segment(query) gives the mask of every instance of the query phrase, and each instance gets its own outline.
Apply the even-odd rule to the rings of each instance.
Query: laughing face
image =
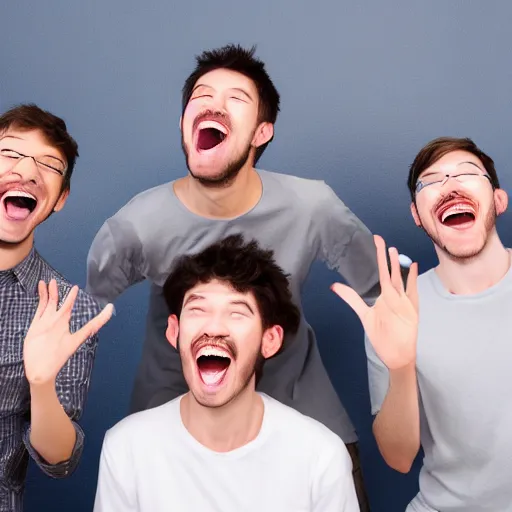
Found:
[[[223,186],[230,183],[245,165],[253,165],[255,148],[271,140],[273,133],[273,124],[259,121],[259,96],[254,82],[243,74],[225,69],[217,69],[203,75],[196,83],[191,97],[181,120],[182,146],[186,156],[188,168],[192,176],[207,186]]]
[[[239,293],[226,283],[218,281],[198,284],[185,295],[178,327],[178,320],[173,314],[169,319],[167,334],[169,340],[175,347],[179,346],[184,376],[193,397],[201,405],[207,407],[221,407],[231,402],[248,389],[254,389],[254,378],[256,365],[260,363],[262,358],[272,357],[281,347],[283,333],[281,327],[274,326],[264,330],[256,301],[252,293]]]
[[[506,207],[506,193],[501,189],[494,190],[482,162],[473,154],[463,151],[455,151],[447,154],[421,173],[416,194],[416,204],[410,206],[416,224],[424,229],[439,250],[454,258],[460,259],[471,258],[479,254],[486,245],[495,228],[496,216],[502,213]]]
[[[49,145],[38,130],[26,131],[13,130],[4,131],[0,138],[0,244],[20,244],[30,239],[35,228],[49,216],[52,211],[58,211],[63,207],[69,191],[62,192],[63,176],[66,169],[66,161],[62,154],[56,148]]]

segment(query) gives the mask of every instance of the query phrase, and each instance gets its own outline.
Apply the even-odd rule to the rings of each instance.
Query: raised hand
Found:
[[[73,287],[61,307],[57,310],[59,301],[57,284],[55,280],[51,280],[48,286],[42,281],[38,282],[39,304],[26,336],[23,347],[25,372],[29,384],[43,384],[54,381],[59,372],[69,359],[88,338],[100,330],[109,320],[113,311],[113,307],[110,303],[94,318],[75,333],[70,333],[69,324],[73,307],[78,293],[78,287]]]
[[[391,265],[391,276],[388,267],[386,257],[386,248],[384,240],[379,236],[374,236],[376,246],[381,292],[373,307],[369,307],[353,289],[337,282],[332,286],[332,290],[350,306],[360,318],[366,333],[377,354],[384,364],[391,370],[401,368],[416,360],[416,349],[418,325],[418,303],[417,282],[418,270],[416,262],[411,265],[405,290],[401,275],[398,254],[396,248],[390,248],[389,253]]]

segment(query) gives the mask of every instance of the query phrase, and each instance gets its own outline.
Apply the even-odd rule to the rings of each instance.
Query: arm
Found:
[[[338,437],[335,444],[326,454],[319,454],[317,469],[313,489],[313,503],[312,512],[360,512],[352,471],[352,462],[349,454],[344,444]]]
[[[97,342],[97,336],[92,336],[84,344],[71,358],[63,368],[55,380],[44,383],[30,383],[31,403],[31,419],[25,437],[25,442],[29,452],[41,469],[48,475],[55,478],[69,476],[76,468],[83,452],[84,434],[77,422],[82,414],[89,386]]]
[[[397,471],[408,472],[420,447],[419,405],[416,378],[416,348],[418,325],[417,264],[412,264],[405,288],[396,249],[389,249],[391,273],[388,267],[385,244],[381,237],[375,237],[376,244],[381,293],[372,307],[368,307],[359,295],[349,287],[338,283],[333,286],[333,290],[352,307],[361,320],[367,336],[366,345],[373,414],[378,413],[373,428],[381,452],[387,463]]]
[[[24,441],[30,454],[45,473],[54,478],[64,477],[73,472],[79,461],[83,448],[84,433],[75,422],[81,415],[88,389],[97,342],[96,334],[112,315],[112,306],[107,306],[99,315],[93,316],[97,311],[97,306],[88,296],[80,303],[72,320],[71,315],[78,291],[76,287],[72,288],[62,305],[58,308],[58,290],[56,282],[52,279],[47,290],[44,282],[39,284],[40,302],[25,339],[23,349],[25,372],[31,394],[31,419],[24,432]]]
[[[324,183],[317,204],[317,219],[319,234],[319,257],[327,264],[330,269],[336,270],[357,293],[367,302],[375,299],[379,291],[379,282],[375,246],[371,232],[357,216],[340,200],[329,186]]]
[[[125,453],[129,445],[124,447],[120,446],[110,447],[110,441],[111,431],[106,434],[104,441],[101,454],[97,488],[93,512],[135,512],[138,510],[137,505],[135,483],[131,477],[131,471],[133,467],[133,463],[127,460]]]
[[[95,298],[103,305],[113,301],[124,291],[129,287],[145,279],[141,269],[143,265],[142,256],[142,245],[135,232],[132,223],[120,217],[120,213],[106,221],[95,236],[87,257],[87,278],[86,291]]]
[[[415,365],[411,363],[403,368],[389,371],[376,354],[369,340],[365,336],[365,346],[367,355],[369,384],[372,412],[376,417],[373,424],[373,432],[382,455],[388,465],[399,472],[405,473],[409,471],[420,448],[420,426],[419,403]]]

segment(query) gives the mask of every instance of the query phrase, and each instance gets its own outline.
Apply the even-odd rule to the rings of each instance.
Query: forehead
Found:
[[[253,98],[257,98],[258,95],[256,86],[252,79],[249,78],[241,73],[229,69],[219,68],[211,71],[201,76],[194,85],[194,89],[201,85],[204,86],[209,87],[219,92],[230,89],[241,89],[248,93]]]
[[[230,284],[218,280],[214,280],[207,283],[200,283],[187,291],[184,298],[184,302],[193,295],[200,297],[196,300],[200,300],[221,305],[226,305],[234,301],[238,301],[242,300],[251,305],[256,305],[256,301],[252,292],[241,293],[235,290]]]
[[[454,172],[461,169],[470,169],[477,170],[477,166],[482,172],[485,172],[485,168],[481,160],[473,154],[465,151],[453,151],[445,155],[429,167],[423,171],[420,175],[421,176],[427,173],[437,172],[448,173]]]
[[[41,131],[37,129],[31,130],[22,130],[14,128],[13,129],[9,129],[0,134],[0,144],[3,146],[9,145],[15,147],[21,147],[29,152],[34,153],[34,155],[50,155],[65,160],[65,158],[61,151],[49,142]]]

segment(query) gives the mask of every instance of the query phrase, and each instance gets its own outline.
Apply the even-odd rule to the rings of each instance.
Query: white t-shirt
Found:
[[[264,415],[261,430],[257,437],[245,446],[226,453],[214,452],[201,444],[184,428],[180,413],[180,397],[162,406],[134,414],[124,419],[107,432],[103,444],[94,512],[333,512],[359,512],[352,474],[352,462],[347,450],[340,438],[320,423],[286,406],[264,394],[260,394],[264,403]]]

